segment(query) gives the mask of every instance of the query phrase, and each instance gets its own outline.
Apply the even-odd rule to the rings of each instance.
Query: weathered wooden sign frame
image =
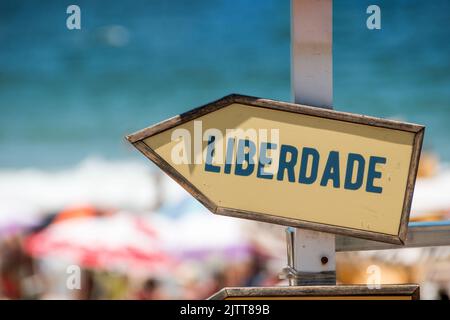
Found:
[[[369,288],[365,285],[348,285],[326,286],[301,286],[279,287],[234,287],[224,288],[207,299],[210,300],[277,300],[282,299],[291,300],[326,299],[349,300],[368,300],[375,299],[392,300],[396,299],[413,300],[420,300],[420,289],[418,285],[401,284],[399,285],[381,285],[380,288]]]
[[[409,216],[416,177],[425,128],[419,125],[348,113],[296,104],[235,94],[231,94],[220,99],[177,116],[127,136],[127,140],[131,143],[142,153],[164,171],[213,213],[221,215],[243,218],[325,232],[344,235],[397,244],[403,244],[406,238]],[[159,155],[142,141],[145,139],[225,107],[233,103],[288,112],[358,124],[398,130],[409,132],[414,134],[409,172],[405,192],[398,236],[369,231],[318,223],[283,217],[267,215],[259,213],[221,207],[209,199]]]

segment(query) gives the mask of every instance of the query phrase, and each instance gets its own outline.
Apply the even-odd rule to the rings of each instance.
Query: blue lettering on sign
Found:
[[[366,189],[367,192],[380,193],[382,193],[382,187],[376,186],[373,185],[375,179],[379,179],[382,175],[381,172],[375,170],[377,164],[385,164],[387,159],[383,157],[371,156],[369,161],[368,172],[367,182]]]
[[[273,143],[267,143],[263,142],[260,146],[260,154],[258,167],[257,176],[259,178],[267,179],[271,179],[273,178],[273,174],[272,173],[268,173],[264,171],[264,167],[272,164],[272,160],[271,158],[267,156],[267,150],[276,149],[277,145]]]
[[[237,161],[235,169],[235,175],[248,176],[252,174],[254,169],[255,164],[253,159],[256,153],[256,147],[254,143],[247,139],[245,140],[239,140],[238,146],[237,157]],[[246,168],[243,167],[244,163],[246,163]]]
[[[300,171],[299,178],[299,183],[307,184],[311,184],[315,182],[317,178],[319,161],[320,156],[317,150],[313,148],[304,147],[303,150],[302,154]],[[311,165],[311,173],[309,177],[306,174],[308,165],[308,161],[312,156]]]
[[[329,180],[332,180],[334,189],[335,188],[339,188],[340,186],[340,180],[339,159],[339,153],[336,151],[331,151],[329,154],[328,158],[322,178],[320,185],[323,186],[327,186]]]
[[[205,164],[205,171],[214,172],[218,173],[219,171],[220,173],[220,166],[217,166],[212,164],[215,151],[214,144],[215,146],[215,136],[210,136],[208,140],[207,149],[206,159]]]
[[[336,151],[331,151],[323,158],[317,149],[309,147],[303,147],[299,156],[299,149],[291,145],[282,144],[279,150],[278,161],[278,167],[275,173],[265,171],[273,162],[272,157],[268,155],[269,150],[277,150],[278,144],[263,142],[259,144],[259,156],[254,142],[248,139],[241,139],[229,138],[227,142],[224,168],[224,174],[231,174],[234,165],[234,174],[240,176],[251,176],[255,170],[255,157],[258,163],[255,177],[262,179],[274,179],[274,173],[278,181],[288,181],[292,183],[296,181],[296,173],[298,173],[298,184],[310,185],[317,182],[323,187],[327,187],[331,184],[332,188],[341,188],[340,153]],[[368,160],[362,155],[357,153],[348,153],[346,157],[345,172],[342,185],[345,190],[360,190],[365,181],[365,192],[381,194],[383,190],[382,186],[376,184],[376,180],[382,178],[382,170],[380,166],[387,163],[386,157],[370,156]],[[215,173],[221,173],[221,166],[213,163],[215,152],[215,137],[211,136],[208,140],[205,167],[205,171]],[[236,146],[236,163],[233,164],[233,155]],[[319,166],[321,159],[325,162],[323,166]],[[367,162],[367,177],[364,176]]]
[[[287,171],[288,173],[288,180],[291,182],[295,182],[295,175],[294,168],[297,161],[298,155],[298,151],[295,147],[288,145],[282,145],[280,151],[279,161],[279,165],[277,177],[277,180],[282,181],[284,178],[284,172]],[[287,159],[287,155],[290,154],[290,158],[289,162]]]
[[[227,147],[226,158],[225,162],[224,171],[226,174],[230,174],[232,165],[233,149],[234,149],[235,139],[233,138],[229,138],[227,142]]]
[[[350,190],[358,190],[362,186],[364,175],[365,159],[359,154],[353,153],[349,153],[347,161],[346,175],[344,188]],[[357,168],[356,182],[352,181],[353,172],[355,163],[358,163]]]

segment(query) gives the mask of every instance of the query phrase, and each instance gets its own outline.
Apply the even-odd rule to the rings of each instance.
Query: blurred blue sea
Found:
[[[71,166],[94,154],[107,159],[142,159],[140,155],[123,140],[124,135],[233,92],[290,101],[290,5],[288,0],[270,0],[122,1],[23,1],[1,0],[0,9],[0,168],[58,168]],[[339,110],[398,119],[427,125],[426,148],[438,153],[445,161],[450,161],[450,2],[446,0],[387,0],[368,1],[334,0],[334,106]],[[372,32],[366,28],[366,6],[377,3],[382,9],[382,30]],[[76,3],[81,7],[82,30],[66,29],[66,6]]]

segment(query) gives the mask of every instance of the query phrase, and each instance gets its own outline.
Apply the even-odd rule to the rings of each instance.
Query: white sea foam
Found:
[[[56,211],[71,205],[89,204],[101,207],[125,209],[136,211],[149,211],[154,207],[159,196],[163,202],[172,205],[182,205],[188,194],[179,186],[164,174],[157,184],[155,178],[160,172],[155,170],[150,164],[144,161],[108,161],[98,158],[88,158],[76,166],[68,169],[57,171],[51,171],[39,169],[30,169],[0,170],[0,222],[10,219],[21,221],[26,220],[34,214]],[[443,167],[435,177],[417,180],[414,196],[411,217],[427,214],[431,211],[450,209],[450,167]]]
[[[421,179],[417,179],[414,194],[412,206],[412,211],[411,215],[414,217],[422,216],[434,211],[450,211],[450,166],[442,166],[437,174],[433,177]]]
[[[134,161],[107,161],[97,158],[89,158],[74,167],[58,171],[51,171],[34,169],[0,170],[0,221],[6,217],[28,214],[32,212],[39,213],[57,211],[72,205],[89,204],[101,207],[127,209],[137,211],[147,211],[154,207],[158,194],[162,195],[162,200],[175,202],[187,197],[187,193],[174,182],[164,175],[160,183],[156,185],[155,172],[149,163]]]

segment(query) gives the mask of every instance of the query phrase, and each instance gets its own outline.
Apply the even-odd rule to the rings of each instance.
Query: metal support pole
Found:
[[[295,103],[332,109],[333,88],[332,59],[332,0],[291,0],[291,74],[292,90]],[[293,228],[286,229],[288,248],[288,267],[284,270],[290,285],[336,285],[335,238],[333,234]]]
[[[291,78],[292,94],[296,103],[331,109],[332,109],[333,93],[332,45],[332,0],[291,0]]]
[[[354,251],[375,250],[397,249],[430,247],[443,246],[450,246],[450,220],[446,221],[414,222],[410,222],[407,235],[406,240],[404,245],[397,245],[344,236],[336,236],[336,252]]]

